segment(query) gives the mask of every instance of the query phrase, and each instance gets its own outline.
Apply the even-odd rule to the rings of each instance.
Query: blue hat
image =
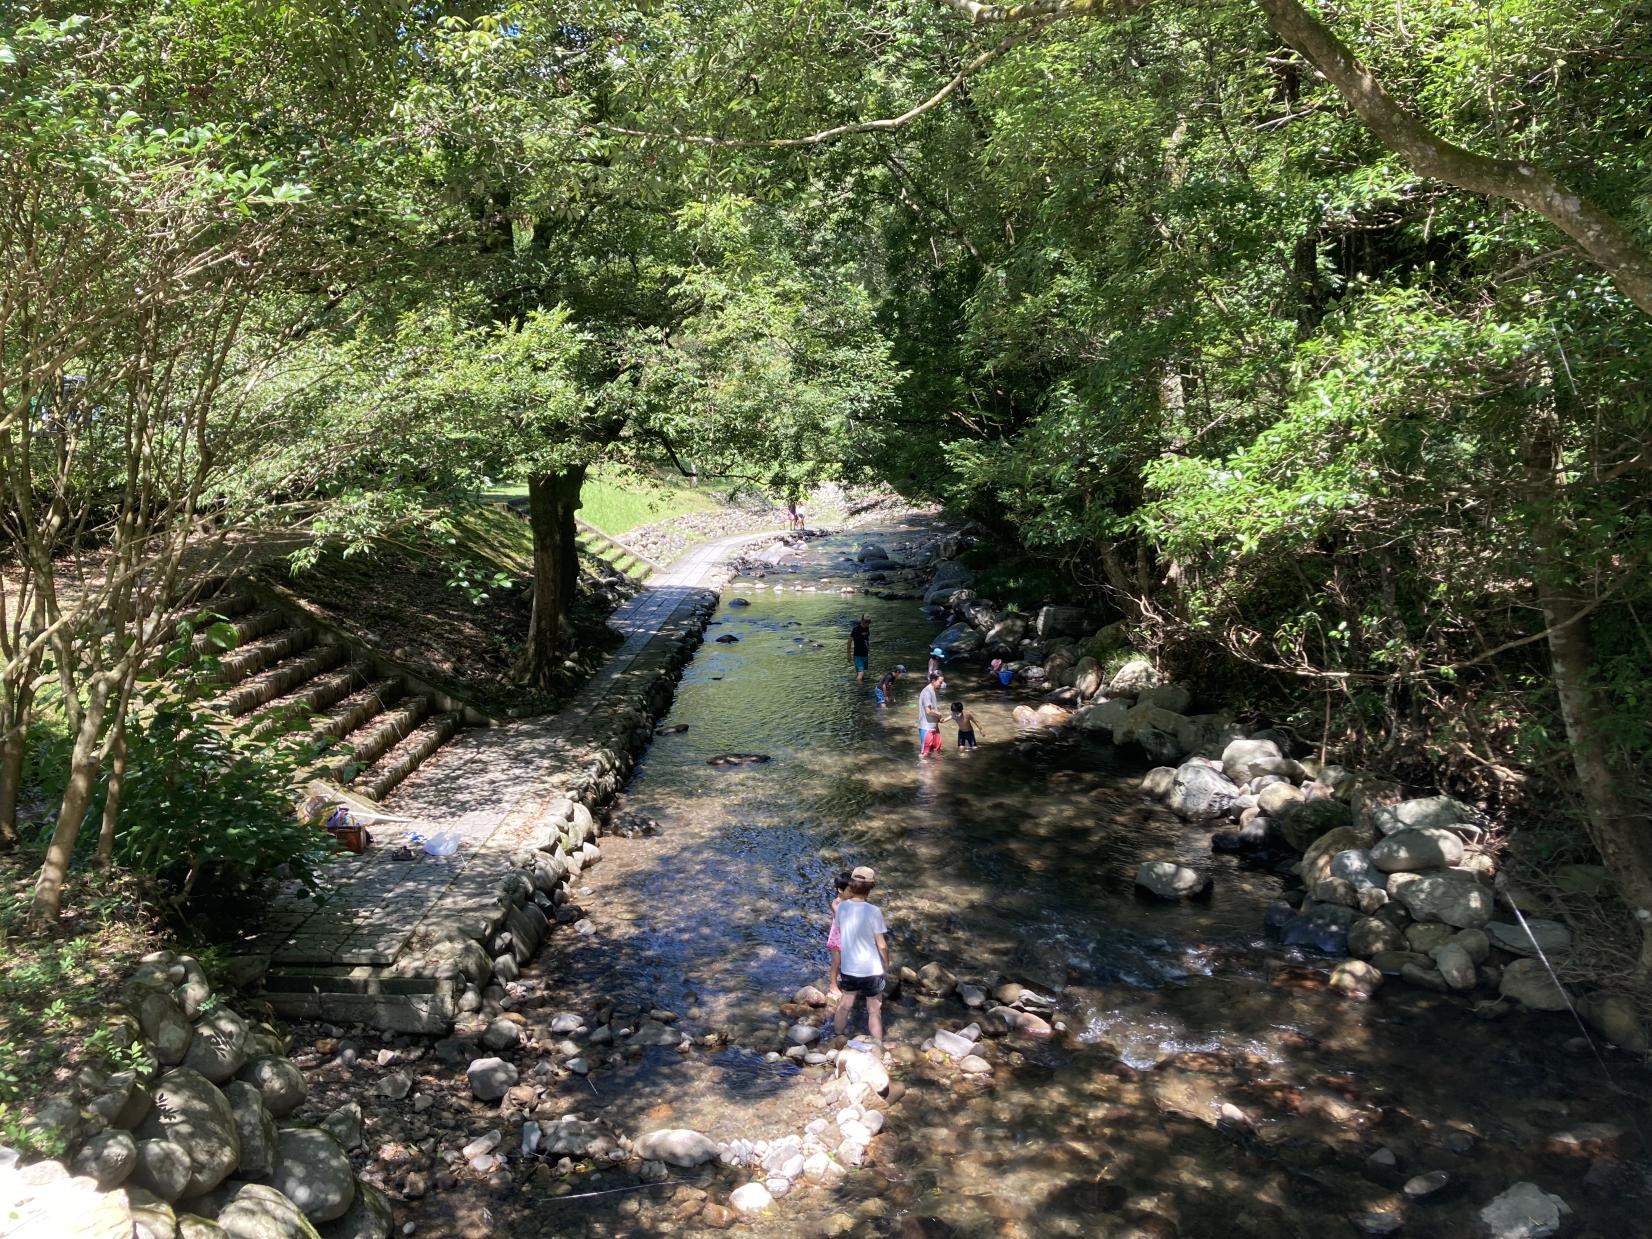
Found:
[[[945,654],[941,647],[936,646],[932,648],[930,652],[932,657],[940,658],[944,659]]]

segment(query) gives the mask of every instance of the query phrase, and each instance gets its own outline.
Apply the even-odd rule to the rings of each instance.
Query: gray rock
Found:
[[[1161,799],[1169,793],[1173,785],[1177,771],[1172,766],[1159,766],[1149,771],[1142,779],[1140,787],[1144,793],[1156,799]]]
[[[389,1239],[393,1223],[392,1206],[379,1190],[368,1183],[359,1182],[356,1197],[349,1210],[342,1217],[317,1227],[321,1239]]]
[[[989,646],[997,646],[1013,648],[1019,645],[1027,630],[1027,624],[1025,618],[1012,613],[1004,616],[985,634],[985,643]]]
[[[1110,699],[1094,703],[1084,708],[1075,715],[1075,721],[1082,730],[1115,732],[1133,707],[1130,701],[1122,699]]]
[[[341,1105],[321,1120],[320,1126],[334,1136],[346,1151],[353,1151],[362,1145],[364,1134],[364,1116],[359,1104],[352,1102]]]
[[[134,1164],[128,1176],[131,1185],[145,1190],[168,1203],[178,1200],[189,1186],[192,1168],[188,1152],[180,1144],[161,1138],[136,1140]]]
[[[559,1122],[544,1126],[541,1141],[542,1150],[549,1155],[579,1158],[600,1157],[608,1150],[617,1146],[606,1129],[597,1123],[578,1119],[572,1116],[564,1116]]]
[[[277,1132],[274,1120],[269,1113],[257,1088],[245,1081],[230,1081],[222,1089],[232,1109],[240,1139],[241,1150],[236,1173],[247,1178],[258,1178],[269,1174],[274,1168],[278,1155]]]
[[[1491,918],[1495,905],[1490,890],[1471,875],[1450,870],[1416,876],[1405,874],[1412,879],[1400,884],[1398,873],[1390,883],[1390,892],[1416,920],[1437,920],[1459,928],[1482,928]]]
[[[1451,1177],[1448,1171],[1437,1170],[1412,1177],[1403,1186],[1404,1195],[1413,1199],[1424,1199],[1437,1193],[1448,1185]]]
[[[213,1084],[220,1084],[231,1079],[246,1061],[245,1045],[248,1029],[246,1021],[230,1008],[221,1005],[194,1025],[194,1035],[182,1065],[198,1072]]]
[[[193,1196],[212,1190],[234,1170],[240,1158],[239,1130],[234,1113],[224,1094],[200,1073],[181,1066],[168,1072],[157,1081],[154,1107],[135,1133],[143,1140],[162,1139],[177,1145],[185,1151],[190,1165],[190,1176],[182,1195]]]
[[[1138,692],[1137,705],[1149,705],[1179,716],[1185,715],[1188,708],[1192,701],[1192,692],[1184,686],[1179,684],[1170,683],[1151,686]]]
[[[484,1031],[480,1041],[487,1049],[502,1050],[515,1045],[520,1040],[521,1032],[520,1027],[512,1020],[502,1017],[492,1021]]]
[[[1527,918],[1523,923],[1492,921],[1485,926],[1485,932],[1493,944],[1512,953],[1533,958],[1540,952],[1551,958],[1564,954],[1570,950],[1572,943],[1571,932],[1563,923],[1537,918]]]
[[[1074,669],[1074,686],[1081,699],[1087,700],[1097,695],[1103,688],[1103,678],[1101,668],[1094,658],[1086,656],[1078,661]]]
[[[1373,917],[1363,917],[1350,925],[1347,936],[1347,946],[1350,954],[1367,960],[1384,952],[1406,950],[1406,940],[1402,932],[1386,922]]]
[[[1208,875],[1202,874],[1188,867],[1165,861],[1146,861],[1139,866],[1135,878],[1135,884],[1164,899],[1175,900],[1194,896],[1202,892],[1210,886],[1211,880]]]
[[[1334,904],[1316,904],[1295,916],[1284,927],[1283,940],[1286,945],[1301,946],[1325,955],[1340,956],[1348,952],[1348,931],[1359,915],[1354,909]]]
[[[1251,765],[1252,761],[1277,761],[1284,756],[1273,741],[1264,739],[1236,739],[1228,744],[1224,750],[1221,759],[1224,770],[1230,779],[1236,783],[1247,782],[1252,776]]]
[[[1240,794],[1238,788],[1221,773],[1200,762],[1188,762],[1177,769],[1165,801],[1168,807],[1184,819],[1195,821],[1205,821],[1223,816],[1229,811]]]
[[[379,1082],[377,1088],[380,1094],[395,1100],[401,1100],[411,1092],[413,1085],[412,1077],[406,1072],[398,1070],[387,1073]]]
[[[170,992],[139,985],[134,1002],[134,1012],[146,1039],[155,1045],[157,1058],[162,1066],[175,1066],[184,1060],[193,1038],[193,1030],[178,1004]]]
[[[191,1213],[176,1217],[177,1231],[177,1239],[229,1239],[228,1233],[216,1222]],[[146,1235],[146,1228],[140,1227],[139,1236]]]
[[[136,1072],[128,1070],[111,1075],[96,1098],[87,1107],[109,1126],[130,1129],[136,1127],[148,1112],[153,1100],[152,1093],[147,1083],[140,1079]]]
[[[944,1029],[937,1029],[933,1035],[933,1040],[936,1047],[955,1060],[975,1052],[976,1047],[975,1042],[957,1033]]]
[[[1084,609],[1080,607],[1048,605],[1039,610],[1035,623],[1036,634],[1040,640],[1048,640],[1053,637],[1082,635],[1086,630]]]
[[[190,956],[179,956],[177,963],[184,971],[184,979],[174,988],[174,996],[186,1018],[192,1021],[196,1021],[212,997],[211,986],[198,960]]]
[[[1296,802],[1286,811],[1273,818],[1280,833],[1292,847],[1305,852],[1317,841],[1334,830],[1346,830],[1347,834],[1338,838],[1345,839],[1331,854],[1351,847],[1366,846],[1370,838],[1354,826],[1352,812],[1348,806],[1337,800],[1319,799]]]
[[[1463,845],[1460,836],[1449,830],[1438,827],[1424,827],[1398,831],[1388,835],[1373,846],[1370,852],[1371,863],[1386,873],[1418,871],[1456,866],[1463,858]]]
[[[106,1191],[122,1185],[137,1166],[137,1143],[128,1131],[112,1129],[94,1135],[76,1154],[72,1163],[73,1174],[92,1178],[101,1190]]]
[[[1303,801],[1302,793],[1287,781],[1273,782],[1260,788],[1257,794],[1257,804],[1262,813],[1270,817],[1282,817],[1290,812]]]
[[[1460,944],[1452,941],[1435,948],[1431,954],[1437,969],[1450,988],[1456,991],[1465,991],[1474,988],[1477,980],[1474,961]]]
[[[1510,963],[1503,971],[1499,987],[1499,993],[1533,1010],[1560,1011],[1567,1009],[1567,997],[1541,960],[1534,959],[1519,959]]]
[[[971,587],[974,583],[974,573],[964,565],[955,560],[945,559],[937,562],[935,566],[935,574],[922,600],[924,606],[928,606],[943,600],[955,591]]]
[[[647,1161],[657,1161],[684,1168],[692,1168],[714,1160],[718,1157],[718,1144],[709,1137],[692,1129],[674,1128],[645,1133],[637,1137],[633,1147],[637,1157]]]
[[[1109,681],[1106,691],[1110,697],[1135,697],[1147,689],[1155,687],[1163,682],[1163,678],[1151,662],[1142,658],[1133,658],[1124,663]]]
[[[1529,1182],[1520,1182],[1512,1186],[1481,1209],[1479,1215],[1491,1239],[1545,1239],[1558,1233],[1565,1217],[1572,1211],[1562,1199]]]
[[[1332,876],[1339,877],[1349,882],[1358,890],[1386,886],[1386,874],[1373,864],[1370,851],[1366,849],[1346,849],[1337,853],[1331,858],[1330,869]]]
[[[1357,997],[1368,997],[1381,987],[1384,981],[1381,971],[1363,960],[1351,959],[1341,961],[1332,968],[1329,978],[1330,987]]]
[[[246,1063],[238,1074],[238,1078],[256,1087],[262,1095],[265,1106],[275,1118],[285,1118],[307,1098],[307,1083],[302,1073],[289,1059],[276,1056],[262,1056]]]
[[[1446,796],[1407,799],[1394,804],[1374,807],[1371,811],[1371,821],[1383,835],[1390,835],[1403,830],[1460,826],[1474,829],[1481,815],[1470,806]]]
[[[518,1072],[514,1066],[496,1057],[476,1059],[467,1068],[467,1077],[473,1094],[478,1100],[490,1102],[499,1100],[518,1080]]]
[[[270,1185],[287,1197],[310,1221],[318,1223],[341,1218],[355,1201],[357,1182],[346,1153],[332,1135],[317,1128],[300,1128],[283,1129],[278,1136],[280,1163],[270,1177]]]
[[[932,645],[941,649],[949,657],[966,657],[979,651],[985,643],[982,634],[972,626],[966,623],[957,623],[945,629],[933,639]]]
[[[300,1209],[277,1189],[263,1184],[244,1184],[239,1187],[229,1201],[219,1212],[216,1220],[221,1228],[233,1239],[316,1239],[316,1232]]]

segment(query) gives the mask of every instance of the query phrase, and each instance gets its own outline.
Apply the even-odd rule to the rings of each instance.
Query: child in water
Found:
[[[1014,677],[1014,671],[1005,666],[1002,659],[994,658],[989,667],[989,676],[1001,686],[1006,688],[1010,686]]]
[[[827,940],[827,945],[830,959],[836,953],[841,951],[841,940],[836,917],[837,911],[844,898],[851,879],[851,871],[843,870],[833,879],[834,895],[831,902],[833,917]],[[837,1001],[839,993],[835,985],[828,991],[828,1000]]]
[[[875,687],[875,697],[879,706],[886,706],[890,704],[893,685],[906,671],[905,665],[896,664],[893,669],[885,674],[879,681]]]
[[[966,711],[962,702],[954,701],[950,705],[951,720],[958,729],[957,740],[957,749],[963,752],[973,751],[976,747],[977,722],[972,712]]]

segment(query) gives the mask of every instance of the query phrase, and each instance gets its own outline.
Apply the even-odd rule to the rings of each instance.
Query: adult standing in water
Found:
[[[932,753],[938,757],[942,750],[940,731],[941,715],[937,695],[947,687],[942,673],[936,670],[929,673],[927,686],[920,692],[918,707],[918,720],[920,744],[920,758],[926,758]]]
[[[849,634],[849,651],[852,663],[855,669],[857,684],[862,683],[869,666],[869,648],[870,626],[868,618],[863,614],[852,627]]]

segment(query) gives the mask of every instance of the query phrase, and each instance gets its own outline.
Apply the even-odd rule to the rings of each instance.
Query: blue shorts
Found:
[[[857,673],[863,673],[868,670],[869,662],[869,656],[863,655],[855,655],[853,658],[854,667]]]
[[[876,702],[881,706],[888,704],[888,698],[882,687],[875,687],[874,690]]]

